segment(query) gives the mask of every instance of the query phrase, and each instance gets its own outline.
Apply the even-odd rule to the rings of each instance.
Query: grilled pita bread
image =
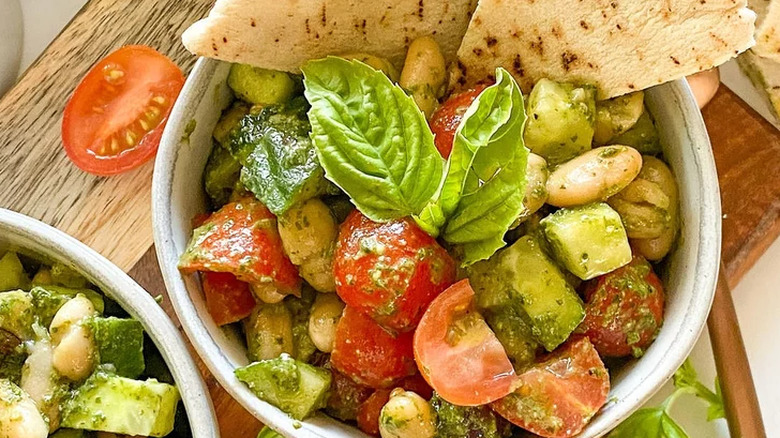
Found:
[[[466,87],[493,75],[496,67],[502,66],[512,73],[526,92],[541,78],[587,83],[597,85],[599,98],[604,99],[647,88],[719,65],[753,45],[755,14],[747,8],[744,0],[481,0],[458,52],[458,65],[451,78],[456,89]]]
[[[774,0],[753,0],[748,2],[749,7],[757,13],[758,17],[756,25],[756,44],[751,50],[757,55],[780,63],[780,1]]]
[[[350,0],[218,0],[206,18],[197,22],[185,31],[182,38],[186,48],[195,54],[227,61],[243,63],[265,68],[291,72],[296,72],[307,60],[321,58],[327,55],[362,52],[386,58],[398,68],[402,66],[408,44],[418,36],[433,36],[438,42],[447,61],[453,60],[476,5],[476,0],[372,0],[368,1]]]

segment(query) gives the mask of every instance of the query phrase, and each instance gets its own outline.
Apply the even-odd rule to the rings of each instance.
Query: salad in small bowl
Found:
[[[0,438],[119,438],[128,436],[149,437],[218,437],[211,403],[202,397],[206,388],[178,332],[154,299],[117,268],[82,244],[47,225],[13,212],[0,209],[1,250],[0,267]]]
[[[405,63],[398,69],[381,57],[359,53],[312,60],[302,66],[300,75],[201,59],[171,116],[155,169],[154,198],[155,237],[161,266],[178,315],[201,355],[229,392],[260,419],[288,436],[334,436],[357,434],[350,426],[383,438],[480,436],[507,437],[524,430],[543,437],[601,436],[647,399],[680,366],[699,334],[710,306],[717,268],[719,225],[717,182],[704,128],[690,92],[681,82],[598,102],[595,87],[542,79],[525,96],[512,75],[501,67],[474,87],[447,95],[445,60],[434,40],[424,36],[411,42]]]

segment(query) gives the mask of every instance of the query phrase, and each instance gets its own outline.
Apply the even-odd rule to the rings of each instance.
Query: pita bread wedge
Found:
[[[305,61],[333,54],[363,52],[387,58],[397,67],[402,66],[408,44],[421,35],[433,36],[439,44],[446,60],[453,61],[476,4],[475,0],[218,0],[207,17],[195,23],[184,32],[182,39],[186,48],[195,54],[227,61],[243,63],[265,68],[292,72],[296,72]]]
[[[737,61],[739,66],[750,79],[754,86],[759,90],[763,92],[764,98],[768,101],[775,116],[780,118],[780,63],[776,62],[771,59],[760,56],[750,50],[738,56]]]
[[[755,32],[756,44],[752,49],[756,55],[770,59],[776,62],[780,62],[780,1],[776,0],[752,0],[748,2],[749,7],[757,13],[758,17],[756,24],[756,34]]]
[[[458,66],[452,76],[455,89],[469,86],[492,75],[498,65],[511,72],[527,92],[538,79],[545,78],[593,84],[599,88],[598,98],[604,99],[643,89],[719,65],[753,45],[755,14],[747,8],[745,0],[481,0],[458,52]]]

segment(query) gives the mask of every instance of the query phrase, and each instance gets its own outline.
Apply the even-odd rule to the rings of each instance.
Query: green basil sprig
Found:
[[[313,141],[326,176],[348,194],[358,209],[373,221],[384,221],[411,215],[427,233],[460,247],[464,266],[489,257],[505,244],[503,236],[521,212],[526,180],[525,174],[528,152],[523,143],[523,132],[526,118],[521,90],[510,74],[500,67],[496,73],[496,84],[486,88],[468,109],[456,133],[452,152],[445,166],[435,147],[429,126],[412,99],[382,73],[359,62],[331,57],[307,63],[303,68],[305,94],[312,106],[309,112]]]
[[[674,376],[674,383],[676,390],[658,407],[641,409],[633,414],[609,434],[606,438],[688,438],[688,434],[669,414],[672,403],[682,394],[692,394],[708,403],[708,422],[720,418],[725,418],[725,414],[719,382],[715,381],[716,392],[711,391],[699,381],[690,360],[686,360],[684,364],[677,370]]]
[[[437,190],[442,177],[443,160],[434,146],[433,137],[425,118],[411,97],[382,73],[360,62],[333,57],[308,62],[302,69],[304,75],[305,95],[312,106],[308,114],[312,127],[311,136],[317,150],[319,161],[326,173],[326,177],[348,194],[358,209],[373,221],[385,221],[419,213]]]

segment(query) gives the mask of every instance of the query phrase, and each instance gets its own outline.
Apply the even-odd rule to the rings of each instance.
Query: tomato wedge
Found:
[[[516,379],[515,372],[502,345],[482,317],[474,308],[474,292],[468,280],[462,280],[447,289],[432,302],[415,332],[414,341],[415,360],[424,378],[442,398],[453,404],[463,406],[476,406],[485,404],[501,398],[512,392]]]
[[[201,272],[202,285],[208,311],[215,323],[219,326],[236,322],[250,315],[256,304],[255,299],[247,283],[239,281],[233,274],[220,272]]]
[[[167,118],[184,83],[182,71],[171,60],[150,47],[132,45],[120,48],[94,65],[78,85],[65,107],[61,134],[66,153],[76,166],[87,172],[103,176],[113,175],[138,167],[155,155]]]
[[[494,411],[514,424],[542,437],[551,438],[567,438],[577,435],[605,403],[610,389],[609,375],[597,352],[587,337],[574,337],[553,352],[544,360],[534,365],[518,376],[519,386],[513,393],[491,404]]]

